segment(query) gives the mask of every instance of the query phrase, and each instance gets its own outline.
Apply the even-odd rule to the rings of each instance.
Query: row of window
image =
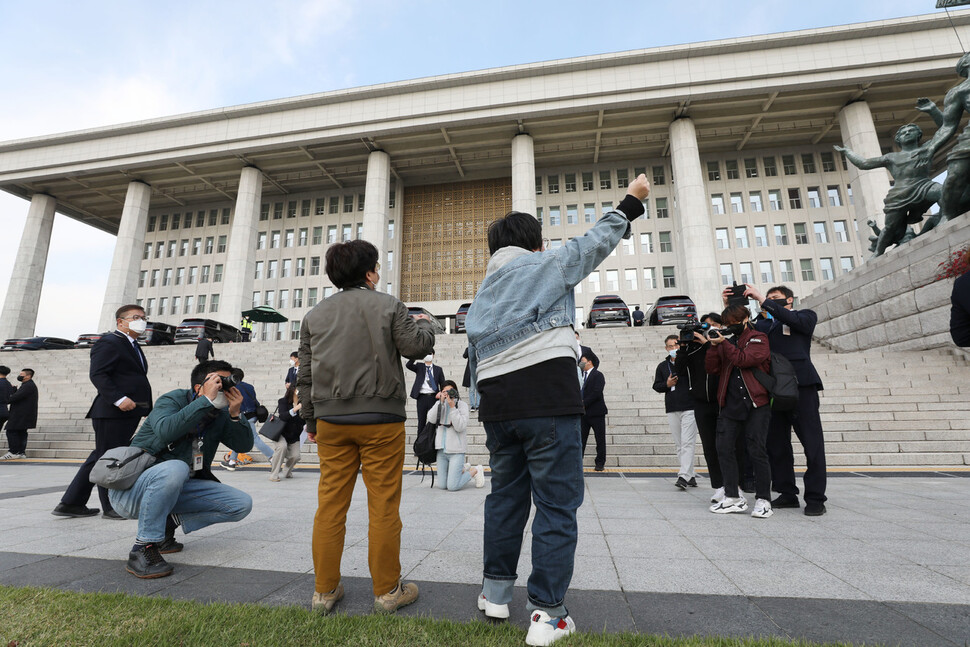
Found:
[[[174,240],[157,242],[144,244],[143,261],[152,258],[154,248],[154,259],[162,258],[163,254],[168,258],[174,258],[177,252],[179,257],[190,255],[195,256],[199,254],[225,253],[227,248],[227,235],[220,235],[216,244],[216,236],[205,237],[203,246],[203,238],[194,238],[191,242],[191,248],[189,239]]]
[[[612,190],[614,186],[614,170],[602,170],[597,173],[591,172],[556,174],[545,176],[545,188],[542,176],[535,176],[535,189],[536,195],[543,195],[543,188],[549,195],[559,194],[561,189],[566,193],[577,192],[577,178],[580,178],[582,191],[605,190]],[[664,165],[650,167],[654,187],[666,183],[666,173]],[[620,189],[626,188],[630,181],[629,169],[615,169],[615,186]],[[647,172],[647,167],[635,167],[633,171],[633,179]]]
[[[752,179],[760,177],[777,177],[779,173],[777,158],[773,156],[763,156],[760,160],[756,157],[742,159],[744,178]],[[798,168],[796,164],[796,154],[781,155],[781,167],[785,176],[798,175]],[[739,180],[742,168],[737,160],[725,160],[724,165],[724,179],[731,180]],[[817,172],[817,167],[814,153],[802,153],[798,158],[801,164],[803,174],[813,174]],[[821,168],[822,172],[838,172],[834,153],[830,151],[820,152]],[[722,177],[720,160],[706,162],[708,181],[720,181]],[[844,154],[840,154],[842,170],[848,170],[848,164]]]
[[[137,299],[136,303],[144,308],[147,316],[158,318],[173,315],[183,315],[204,314],[208,303],[208,313],[218,313],[220,294],[201,294],[196,296],[190,295],[183,298],[178,296],[170,297],[161,297],[157,299],[157,310],[156,306],[156,298]]]
[[[155,215],[149,215],[147,226],[147,232],[154,232],[157,226],[158,231],[185,229],[192,228],[193,222],[197,228],[206,226],[206,210],[201,210],[197,212],[188,211],[183,214],[179,213]],[[223,208],[220,215],[220,209],[212,209],[208,211],[208,226],[226,225],[230,224],[231,208]]]
[[[741,213],[745,212],[744,203],[744,197],[742,192],[733,192],[728,195],[728,203],[722,193],[711,194],[711,206],[713,215],[726,214],[726,204],[730,205],[730,213]],[[840,185],[827,185],[826,190],[826,202],[828,207],[844,207]],[[822,208],[824,203],[820,187],[807,187],[807,207],[812,208]],[[749,211],[756,212],[765,211],[765,205],[763,201],[761,191],[749,191],[748,196]],[[771,211],[783,210],[782,190],[772,189],[768,192],[768,206]],[[802,209],[801,188],[787,188],[788,205],[790,209]],[[849,205],[853,204],[853,199],[851,185],[846,185],[846,193]]]
[[[735,280],[734,265],[730,263],[724,263],[720,264],[721,285],[730,285],[736,280],[740,283],[755,283],[759,277],[762,284],[774,283],[776,281],[772,261],[758,261],[758,268],[759,276],[754,276],[754,262],[742,262],[738,264],[738,274]],[[783,283],[796,281],[794,265],[792,260],[778,260],[779,277],[778,281]],[[819,259],[819,268],[820,280],[827,281],[835,278],[834,259],[824,257]],[[799,259],[800,277],[802,281],[816,281],[813,259]],[[842,273],[850,272],[856,266],[853,257],[849,256],[840,257],[840,265]]]
[[[283,247],[305,246],[309,243],[313,245],[324,245],[323,226],[312,227],[312,240],[310,240],[310,228],[265,231],[257,233],[257,249],[273,249]],[[363,224],[357,223],[355,224],[345,224],[340,227],[339,242],[346,242],[352,239],[356,229],[356,238],[360,239],[363,234]],[[338,242],[338,225],[329,225],[327,229],[325,243],[330,244]],[[388,221],[387,236],[388,240],[392,240],[395,235],[395,220]]]
[[[849,242],[848,221],[844,220],[837,220],[831,223],[835,242]],[[817,221],[812,223],[815,242],[822,244],[829,243],[828,223],[824,221]],[[754,247],[767,247],[770,243],[767,225],[756,225],[754,229]],[[734,247],[739,248],[749,248],[748,227],[740,226],[733,229]],[[806,222],[793,223],[795,244],[809,244],[809,235]],[[789,245],[787,224],[777,224],[772,226],[775,245]],[[717,249],[728,249],[732,246],[728,228],[715,228],[716,245]]]
[[[174,278],[174,285],[187,285],[208,283],[211,279],[213,283],[222,282],[224,265],[217,263],[214,267],[209,265],[172,268],[167,268],[163,270],[157,269],[151,270],[149,279],[149,270],[142,270],[139,275],[138,288],[146,287],[146,281],[149,287],[155,287],[159,284],[163,287],[172,285]]]
[[[590,293],[595,295],[602,291],[601,276],[605,276],[605,292],[615,292],[621,289],[620,282],[620,270],[614,269],[608,270],[594,270],[586,279]],[[642,268],[642,279],[644,289],[658,289],[658,279],[656,268]],[[628,290],[638,290],[638,276],[640,272],[636,269],[623,269],[623,276],[624,283],[622,287]],[[660,276],[664,288],[676,288],[675,270],[674,266],[662,266]],[[583,291],[583,282],[576,285],[574,292],[580,295]]]
[[[259,220],[264,221],[272,219],[277,220],[285,218],[308,217],[312,214],[317,215],[360,212],[364,211],[364,203],[365,195],[361,193],[338,196],[321,197],[314,199],[291,200],[286,202],[265,203],[261,205]],[[395,208],[396,201],[395,190],[390,190],[389,195],[389,208]]]
[[[295,308],[304,308],[304,289],[298,288],[292,290],[284,289],[278,290],[254,291],[252,297],[252,307],[258,307],[264,305],[278,309]],[[320,287],[306,288],[306,297],[305,308],[313,308],[319,301]],[[334,293],[334,288],[330,286],[322,287],[322,295],[325,300]],[[292,301],[289,299],[292,292]]]
[[[565,206],[565,223],[563,219],[563,208],[559,206],[537,207],[536,216],[540,224],[554,226],[565,224],[570,225],[579,224],[579,205],[573,204]],[[600,203],[600,211],[597,217],[596,203],[583,203],[583,223],[592,224],[600,217],[612,210],[614,206],[612,201]],[[656,197],[654,201],[657,219],[669,218],[668,197]],[[643,218],[650,219],[650,200],[646,199],[642,201],[645,210]]]

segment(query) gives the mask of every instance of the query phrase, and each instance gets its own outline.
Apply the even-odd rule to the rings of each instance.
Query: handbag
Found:
[[[121,490],[127,490],[135,483],[142,473],[156,462],[156,457],[140,447],[126,446],[111,449],[105,452],[96,462],[89,475],[89,481],[94,484],[108,489]]]
[[[259,430],[259,434],[273,441],[278,441],[286,427],[286,422],[281,419],[278,414],[279,409],[278,406],[273,415],[263,424]]]

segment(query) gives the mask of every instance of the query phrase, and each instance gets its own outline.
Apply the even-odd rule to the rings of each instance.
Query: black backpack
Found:
[[[437,450],[435,446],[437,427],[440,422],[441,416],[441,407],[439,402],[436,422],[427,421],[423,429],[419,429],[413,445],[413,451],[414,455],[417,459],[416,470],[421,467],[423,481],[425,467],[429,467],[436,463],[437,455]],[[433,487],[435,474],[433,470],[431,470],[432,478],[431,486]]]
[[[799,388],[795,370],[789,359],[773,351],[770,355],[770,368],[768,374],[758,369],[753,370],[754,375],[761,385],[767,389],[769,396],[769,406],[774,411],[785,412],[792,411],[797,407],[799,392]]]

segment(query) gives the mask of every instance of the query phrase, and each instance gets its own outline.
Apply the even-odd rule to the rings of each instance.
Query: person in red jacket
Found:
[[[724,480],[725,498],[711,506],[710,511],[719,514],[741,512],[747,510],[747,501],[738,492],[739,477],[735,453],[736,436],[740,433],[744,433],[755,475],[757,501],[751,516],[758,518],[769,518],[772,514],[770,499],[771,475],[766,450],[766,441],[770,417],[769,394],[755,377],[753,370],[758,369],[767,373],[770,366],[770,351],[767,336],[752,327],[748,309],[742,305],[727,306],[721,315],[725,328],[709,336],[712,345],[705,358],[705,368],[708,373],[719,375],[718,398],[720,409],[717,425],[717,449]]]

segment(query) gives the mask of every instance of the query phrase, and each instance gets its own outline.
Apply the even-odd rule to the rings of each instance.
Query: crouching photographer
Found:
[[[180,524],[185,534],[217,523],[239,521],[248,515],[252,507],[252,499],[248,494],[219,482],[211,471],[211,464],[220,442],[238,452],[247,452],[254,446],[250,425],[240,414],[243,397],[235,385],[232,365],[223,361],[214,360],[199,363],[191,373],[191,389],[178,389],[162,395],[131,441],[131,446],[143,449],[157,461],[143,472],[130,488],[109,490],[111,505],[124,517],[138,520],[138,532],[127,562],[126,571],[140,578],[147,579],[169,576],[175,569],[160,555],[182,551],[183,545],[174,539],[175,530]]]

